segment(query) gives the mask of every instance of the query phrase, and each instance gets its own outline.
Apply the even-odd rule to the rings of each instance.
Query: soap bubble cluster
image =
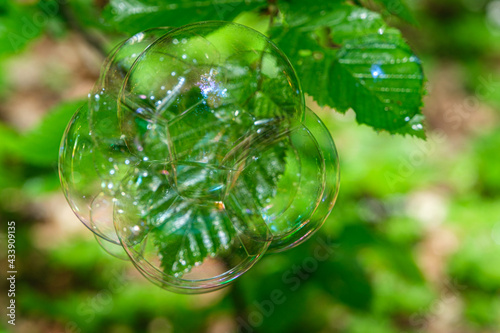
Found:
[[[304,106],[304,99],[297,76],[285,55],[264,35],[238,24],[222,22],[205,22],[177,28],[157,28],[138,33],[118,46],[105,61],[98,81],[88,98],[88,103],[77,111],[68,125],[61,144],[59,166],[62,187],[71,207],[80,220],[94,233],[100,245],[113,256],[130,260],[146,278],[168,290],[187,293],[204,292],[221,288],[248,270],[266,253],[285,250],[302,242],[321,226],[333,207],[338,192],[339,172],[337,153],[329,132],[317,116]]]

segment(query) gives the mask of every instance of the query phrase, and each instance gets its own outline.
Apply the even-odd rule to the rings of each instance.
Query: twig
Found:
[[[74,31],[80,35],[85,41],[101,55],[106,58],[107,52],[104,46],[98,38],[91,34],[83,27],[81,25],[78,20],[69,6],[66,2],[60,2],[60,12],[61,16],[69,28],[69,29]]]
[[[242,321],[245,321],[246,315],[246,305],[240,284],[240,281],[236,280],[231,286],[230,295],[234,305],[236,311],[235,316],[236,321],[238,326],[237,332],[243,332]],[[236,320],[239,318],[241,320]]]

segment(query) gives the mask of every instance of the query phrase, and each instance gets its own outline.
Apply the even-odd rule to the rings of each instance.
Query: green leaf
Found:
[[[18,178],[16,173],[12,173],[10,167],[6,164],[6,160],[13,150],[15,150],[17,143],[19,139],[19,135],[15,131],[4,124],[0,122],[0,143],[1,141],[0,150],[0,188],[6,188],[14,183],[14,179]]]
[[[389,35],[372,35],[344,44],[330,70],[330,76],[337,79],[338,83],[331,88],[332,99],[336,101],[335,106],[339,111],[344,112],[351,108],[356,112],[357,121],[382,130],[394,131],[401,128],[420,112],[423,92],[423,75],[420,61],[402,41],[401,36]]]
[[[376,250],[380,255],[383,260],[387,262],[390,267],[396,272],[409,281],[417,283],[422,283],[424,280],[422,273],[419,268],[411,252],[405,249],[401,249],[398,245],[393,244],[385,240],[381,240],[377,245]]]
[[[397,134],[414,136],[419,138],[422,139],[426,139],[427,137],[425,131],[425,117],[419,112],[413,117],[408,121],[406,125],[394,131],[393,133]]]
[[[500,192],[500,174],[498,171],[499,164],[496,159],[492,161],[492,157],[497,156],[498,148],[500,144],[500,130],[496,127],[493,131],[483,134],[476,140],[475,145],[476,149],[474,149],[475,155],[473,159],[471,158],[477,170],[474,173],[477,178],[476,182],[480,192],[483,192],[486,196],[497,197]]]
[[[413,257],[412,253],[401,248],[399,244],[395,244],[376,231],[361,224],[353,224],[345,227],[337,240],[343,250],[353,253],[350,255],[355,257],[355,253],[364,248],[372,248],[379,254],[383,261],[387,262],[387,266],[392,267],[396,272],[410,281],[419,282],[423,282],[423,277]]]
[[[250,254],[257,254],[258,249],[253,249],[260,243],[250,242],[245,238],[255,232],[258,237],[262,234],[256,229],[265,226],[258,207],[262,207],[259,201],[275,195],[266,183],[259,183],[259,190],[255,190],[255,181],[250,184],[248,178],[239,183],[238,198],[230,197],[225,200],[225,210],[221,210],[222,205],[214,200],[210,203],[201,203],[195,198],[204,194],[207,187],[215,192],[225,190],[212,187],[219,171],[205,173],[207,166],[200,167],[193,165],[178,165],[176,171],[176,179],[189,179],[191,189],[181,189],[172,185],[172,181],[162,176],[162,171],[147,166],[148,173],[138,172],[132,182],[135,187],[132,192],[141,213],[140,218],[145,221],[152,241],[161,260],[161,266],[168,275],[181,275],[202,263],[206,258],[215,256],[237,261]],[[271,158],[253,163],[257,180],[268,176],[266,168],[270,168],[268,163],[283,163],[276,154],[271,154]],[[252,204],[251,200],[258,204],[248,211]],[[243,227],[241,220],[247,223]],[[244,200],[244,205],[238,205]]]
[[[312,2],[300,0],[290,0],[288,1],[282,1],[278,2],[279,11],[284,15],[287,25],[292,26],[299,26],[315,20],[315,19],[331,13],[342,5],[346,1],[340,0],[320,0]]]
[[[378,130],[386,130],[392,133],[416,135],[422,137],[421,131],[414,131],[422,121],[421,112],[424,78],[420,60],[415,56],[398,31],[386,26],[380,15],[363,8],[347,5],[339,5],[332,11],[310,21],[306,21],[296,26],[275,28],[271,33],[277,37],[278,44],[290,58],[301,80],[303,90],[314,98],[320,106],[331,106],[341,113],[353,108],[359,123],[368,125]]]
[[[153,0],[111,0],[109,4],[105,9],[103,14],[105,19],[121,31],[131,33],[135,33],[149,28],[161,26],[179,26],[200,21],[209,20],[223,20],[230,21],[243,12],[250,11],[266,4],[265,0],[252,0],[250,1],[236,0],[199,1],[193,0],[184,1],[180,0],[169,1]]]
[[[52,110],[45,116],[39,125],[24,136],[20,138],[14,153],[25,161],[34,165],[47,166],[52,166],[57,164],[60,142],[66,127],[69,121],[78,108],[85,102],[83,100],[64,102]]]
[[[210,206],[195,203],[178,195],[177,191],[165,177],[153,167],[149,166],[147,173],[139,172],[133,178],[133,197],[138,203],[142,217],[151,231],[152,241],[161,259],[161,265],[165,272],[176,275],[181,274],[195,266],[201,264],[207,256],[214,256],[224,250],[228,250],[231,242],[235,241],[236,232],[228,216],[219,210],[215,204]],[[200,186],[209,181],[202,173],[198,173],[196,180]],[[190,170],[180,168],[177,172],[181,174]]]
[[[19,137],[18,133],[8,126],[0,122],[0,142],[2,142],[2,145],[0,145],[0,156],[4,156],[4,154],[16,149],[16,146],[18,142],[19,138]]]
[[[175,202],[167,202],[170,207],[160,207],[164,216],[169,219],[154,228],[152,233],[154,237],[153,241],[161,256],[161,264],[166,273],[181,274],[200,264],[209,256],[219,256],[223,257],[228,254],[231,249],[232,243],[239,241],[238,233],[233,223],[226,213],[218,208],[215,204],[211,206],[197,205],[189,201],[181,202],[178,196]],[[148,216],[151,222],[158,216]]]
[[[354,309],[365,311],[370,309],[373,297],[373,292],[368,275],[355,257],[353,257],[354,253],[350,252],[338,251],[334,257],[326,262],[319,266],[317,273],[319,283],[325,291],[340,302]]]
[[[14,1],[5,1],[0,4],[0,54],[11,54],[19,51],[25,47],[28,42],[39,36],[44,25],[35,20],[35,14],[44,15],[46,13],[37,12],[36,8],[32,5],[22,5]]]
[[[165,142],[171,145],[176,163],[161,163],[161,170],[154,171],[152,166],[138,170],[148,170],[145,176],[139,171],[130,183],[135,193],[132,197],[139,198],[140,219],[146,221],[151,241],[160,256],[162,269],[170,275],[181,275],[198,265],[210,256],[225,257],[229,260],[237,260],[257,252],[254,248],[258,243],[244,239],[254,232],[257,238],[268,231],[261,213],[263,209],[276,194],[276,185],[285,170],[288,137],[275,137],[288,123],[279,116],[288,105],[278,106],[285,97],[277,93],[271,96],[269,90],[275,89],[273,79],[263,80],[262,87],[266,90],[257,90],[246,99],[235,104],[218,105],[216,99],[204,103],[203,92],[196,86],[180,98],[177,104],[156,111],[169,120],[168,131],[160,121],[146,130],[141,120],[134,124],[149,160],[166,160],[161,154],[165,152]],[[264,123],[255,125],[255,119],[265,119]],[[247,84],[239,89],[248,89]],[[156,107],[152,105],[148,107],[152,110]],[[249,110],[255,115],[250,117]],[[234,110],[239,110],[236,117]],[[221,209],[223,201],[225,209]]]

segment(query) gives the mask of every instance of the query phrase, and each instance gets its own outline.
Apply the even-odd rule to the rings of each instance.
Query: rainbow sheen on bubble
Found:
[[[321,226],[332,210],[338,192],[339,172],[337,152],[330,134],[319,118],[306,107],[298,78],[286,56],[265,36],[245,26],[224,22],[204,22],[177,28],[155,28],[137,34],[120,44],[105,61],[100,76],[85,105],[78,110],[68,125],[61,144],[59,166],[62,187],[70,206],[81,221],[95,234],[99,244],[110,254],[122,259],[129,259],[146,278],[165,289],[185,293],[199,293],[221,288],[247,271],[267,252],[279,252],[299,244],[308,238]]]

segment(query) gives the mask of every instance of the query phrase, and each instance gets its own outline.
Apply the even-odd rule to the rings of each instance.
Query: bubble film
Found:
[[[223,22],[205,22],[177,28],[155,28],[137,34],[120,44],[105,61],[98,81],[89,96],[88,103],[80,108],[69,123],[61,143],[59,169],[63,190],[71,207],[80,220],[94,233],[100,245],[110,254],[123,259],[129,259],[146,278],[165,289],[186,293],[200,293],[221,288],[248,270],[267,252],[279,252],[303,242],[321,226],[331,211],[338,193],[339,171],[337,152],[329,132],[315,114],[304,106],[304,99],[297,76],[285,55],[264,35],[238,24]]]

